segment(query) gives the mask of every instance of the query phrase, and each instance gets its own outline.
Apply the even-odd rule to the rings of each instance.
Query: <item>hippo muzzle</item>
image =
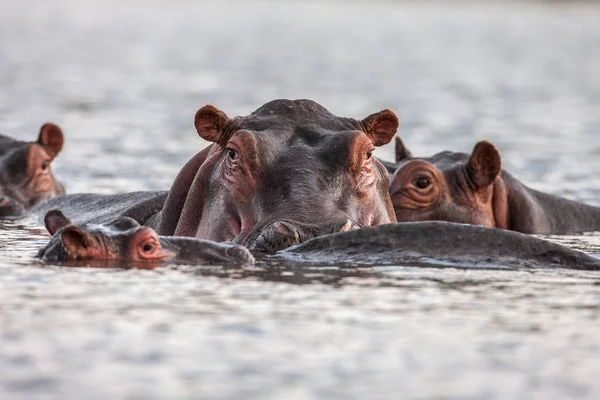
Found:
[[[174,253],[177,260],[188,262],[204,262],[244,264],[254,264],[254,258],[248,249],[238,244],[224,243],[218,243],[210,241],[186,237],[160,237],[160,243],[163,248]]]
[[[237,241],[250,250],[260,252],[272,253],[277,251],[303,242],[316,237],[328,234],[342,232],[360,228],[358,224],[349,219],[342,219],[322,225],[305,224],[294,221],[284,220],[277,220],[263,225],[259,228],[256,228],[247,235]]]

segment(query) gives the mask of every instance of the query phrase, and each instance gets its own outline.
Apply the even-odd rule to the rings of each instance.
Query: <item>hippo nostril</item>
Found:
[[[243,246],[239,245],[235,245],[227,250],[227,255],[236,262],[252,264],[255,261],[253,256],[247,248]]]
[[[279,220],[268,224],[261,228],[254,231],[240,242],[252,251],[273,252],[302,242],[305,238],[306,234],[298,227],[293,222]]]
[[[284,221],[276,221],[272,226],[274,232],[282,236],[287,237],[293,237],[293,239],[299,241],[300,237],[297,228],[292,224],[288,222]]]
[[[279,235],[280,239],[284,241],[287,247],[289,246],[301,243],[302,241],[298,228],[294,224],[284,221],[276,221],[272,227],[275,234]]]

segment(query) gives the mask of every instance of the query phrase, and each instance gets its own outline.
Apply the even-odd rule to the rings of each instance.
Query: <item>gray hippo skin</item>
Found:
[[[15,216],[23,215],[27,209],[50,198],[64,194],[64,186],[55,179],[51,169],[51,163],[60,152],[64,141],[63,133],[59,127],[51,123],[47,123],[42,126],[36,142],[25,142],[16,140],[7,136],[0,135],[0,217]]]
[[[477,143],[471,154],[446,151],[427,158],[414,158],[400,140],[396,137],[396,166],[387,163],[388,171],[394,171],[389,187],[391,199],[398,222],[437,220],[472,224],[507,229],[529,234],[563,234],[600,230],[600,208],[533,190],[522,183],[508,172],[502,170],[502,162],[499,152],[491,143],[484,141]]]
[[[277,253],[276,257],[301,262],[345,264],[364,264],[372,266],[415,264],[433,266],[501,268],[506,267],[565,268],[587,270],[600,270],[600,261],[582,252],[535,237],[515,232],[478,226],[437,221],[390,224],[364,228],[315,238]]]
[[[50,262],[89,261],[122,261],[129,267],[133,263],[154,264],[166,262],[195,263],[224,263],[253,264],[255,259],[247,249],[239,245],[220,243],[185,237],[159,237],[153,229],[141,226],[138,222],[128,217],[120,217],[109,223],[103,224],[73,224],[60,210],[50,210],[44,218],[47,230],[52,236],[51,240],[38,254],[38,258]]]
[[[169,191],[139,191],[110,195],[87,193],[81,193],[66,195],[49,200],[31,209],[31,213],[42,221],[47,212],[54,209],[59,209],[64,213],[70,216],[72,221],[77,224],[92,223],[100,224],[110,222],[120,217],[129,217],[141,224],[155,229],[158,222],[158,213],[163,207]]]

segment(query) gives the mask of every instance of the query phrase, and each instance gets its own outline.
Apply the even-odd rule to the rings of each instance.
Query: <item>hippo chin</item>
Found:
[[[391,110],[384,110],[360,120],[335,116],[318,104],[309,100],[276,100],[266,104],[247,117],[228,118],[225,113],[210,105],[201,108],[195,116],[195,126],[199,135],[213,144],[198,154],[185,165],[173,184],[163,209],[157,230],[160,235],[189,236],[221,242],[225,241],[243,244],[252,250],[272,252],[316,236],[356,227],[395,222],[395,217],[387,189],[389,178],[384,166],[372,156],[374,149],[391,141],[399,125],[396,115]]]
[[[210,241],[184,237],[159,237],[152,228],[142,226],[136,221],[128,217],[121,217],[107,224],[91,224],[74,225],[60,210],[50,210],[45,217],[45,222],[48,232],[53,236],[47,246],[38,252],[38,257],[45,261],[78,261],[87,260],[124,261],[134,263],[159,263],[164,261],[190,263],[225,263],[248,264],[254,263],[254,259],[250,252],[242,246],[233,244],[218,243]]]
[[[432,267],[526,268],[565,268],[587,270],[600,270],[600,260],[576,250],[532,236],[500,229],[490,229],[486,227],[438,221],[390,224],[364,228],[315,238],[277,253],[276,257],[296,261],[314,263],[333,263],[337,265],[367,265],[371,266],[400,265],[422,265]]]
[[[29,208],[50,198],[65,194],[64,186],[55,179],[51,169],[51,163],[60,152],[64,142],[64,137],[60,128],[52,123],[42,125],[37,142],[22,142],[0,134],[0,217],[22,215]]]
[[[438,220],[494,227],[534,234],[561,234],[600,230],[600,208],[533,190],[502,169],[501,157],[494,145],[486,141],[477,143],[471,154],[446,151],[427,158],[415,158],[406,148],[400,139],[396,137],[396,164],[386,163],[387,170],[393,173],[389,189],[396,216],[398,222]]]

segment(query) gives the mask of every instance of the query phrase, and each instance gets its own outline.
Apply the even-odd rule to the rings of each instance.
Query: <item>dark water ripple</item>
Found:
[[[248,113],[273,97],[313,98],[340,115],[362,117],[386,106],[397,111],[402,121],[400,134],[416,154],[423,155],[446,149],[470,150],[477,140],[491,139],[502,151],[506,168],[535,188],[600,205],[600,6],[594,3],[554,2],[305,2],[84,1],[0,1],[0,130],[21,138],[31,139],[47,119],[61,124],[67,135],[66,146],[54,169],[72,191],[106,192],[167,188],[182,164],[204,145],[191,126],[194,113],[202,104],[213,103],[231,115]],[[0,225],[0,398],[226,398],[297,399],[320,398],[427,398],[502,399],[599,398],[600,275],[590,272],[427,269],[404,266],[354,269],[235,268],[170,266],[153,271],[124,271],[43,266],[31,258],[47,239],[40,228],[9,222]],[[598,234],[549,238],[575,248],[600,254],[600,240]],[[383,148],[378,156],[391,158],[392,148]]]

